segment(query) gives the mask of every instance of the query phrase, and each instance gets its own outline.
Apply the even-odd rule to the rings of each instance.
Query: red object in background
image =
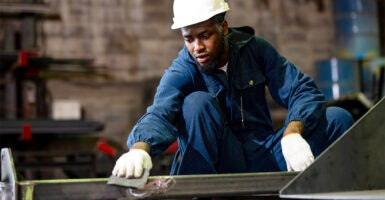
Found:
[[[32,141],[32,136],[31,125],[29,124],[25,124],[23,125],[22,140],[25,141]]]
[[[18,56],[18,65],[22,67],[26,67],[30,64],[29,61],[30,58],[34,58],[39,57],[39,53],[35,51],[31,50],[32,51],[24,50],[20,50]]]
[[[116,150],[107,143],[105,139],[101,139],[97,142],[97,146],[99,150],[107,154],[108,156],[113,157],[116,155]]]
[[[165,152],[168,153],[176,153],[178,149],[178,142],[176,141],[174,142],[167,148]]]
[[[18,61],[20,66],[23,67],[27,67],[28,65],[28,53],[26,51],[22,50],[19,52],[19,61]]]

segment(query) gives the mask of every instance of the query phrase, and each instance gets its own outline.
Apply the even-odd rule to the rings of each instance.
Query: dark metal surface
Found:
[[[332,199],[347,199],[341,195],[331,196],[335,192],[347,192],[376,191],[376,198],[380,198],[385,199],[385,103],[385,97],[374,106],[361,118],[342,136],[323,153],[316,159],[314,163],[296,177],[280,191],[280,197],[302,199],[323,199],[327,196]],[[372,195],[365,196],[365,192],[361,192],[359,198],[362,199],[372,199]]]
[[[107,178],[95,179],[77,179],[37,181],[25,181],[19,182],[20,199],[26,199],[25,194],[33,194],[33,199],[42,199],[46,200],[53,199],[130,199],[134,198],[147,199],[175,199],[199,197],[248,196],[261,195],[278,197],[278,191],[298,173],[276,172],[274,173],[229,174],[213,175],[164,176],[159,176],[149,177],[149,181],[143,190],[136,190],[125,187],[114,186],[107,184]]]
[[[332,192],[318,193],[302,194],[298,196],[292,198],[299,199],[308,199],[329,200],[340,200],[338,199],[345,200],[384,200],[385,198],[385,189],[383,190],[372,190],[352,191],[348,191]]]

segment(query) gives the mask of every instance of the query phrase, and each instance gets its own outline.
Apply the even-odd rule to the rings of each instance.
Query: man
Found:
[[[251,27],[229,28],[224,14],[230,9],[224,0],[174,0],[174,22],[171,29],[181,29],[185,45],[162,78],[157,89],[153,105],[148,108],[146,113],[137,123],[130,134],[127,143],[130,151],[118,159],[112,173],[117,176],[140,177],[144,168],[152,169],[151,157],[161,153],[177,139],[179,148],[172,165],[171,174],[197,174],[275,171],[301,171],[308,167],[319,154],[353,124],[352,116],[342,108],[324,106],[325,98],[315,85],[312,79],[283,57],[265,40],[255,35]],[[266,85],[277,103],[288,109],[285,126],[274,131],[265,96]]]

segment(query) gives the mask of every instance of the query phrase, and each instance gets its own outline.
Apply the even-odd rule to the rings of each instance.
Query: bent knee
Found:
[[[354,122],[352,115],[346,110],[342,108],[333,106],[332,107],[328,107],[326,110],[326,116],[328,120],[328,121],[332,121],[334,123],[340,124],[343,128],[348,129]]]
[[[183,104],[183,109],[197,109],[203,107],[205,107],[206,104],[208,104],[212,103],[214,99],[210,94],[210,93],[202,91],[196,91],[198,92],[194,92],[185,97]]]

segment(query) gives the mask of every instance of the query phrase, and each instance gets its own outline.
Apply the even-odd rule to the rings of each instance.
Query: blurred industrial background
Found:
[[[0,147],[10,147],[15,155],[15,162],[21,177],[28,179],[103,177],[109,176],[116,159],[127,150],[125,142],[130,130],[151,103],[158,81],[183,44],[179,31],[171,30],[173,0],[0,0]],[[228,0],[231,9],[227,17],[230,26],[252,26],[257,34],[269,40],[282,54],[305,72],[314,77],[332,105],[346,107],[358,119],[377,101],[384,95],[385,17],[385,0]],[[155,160],[153,174],[167,174],[174,149],[170,150]],[[272,117],[276,126],[281,126],[287,112],[271,101]]]

